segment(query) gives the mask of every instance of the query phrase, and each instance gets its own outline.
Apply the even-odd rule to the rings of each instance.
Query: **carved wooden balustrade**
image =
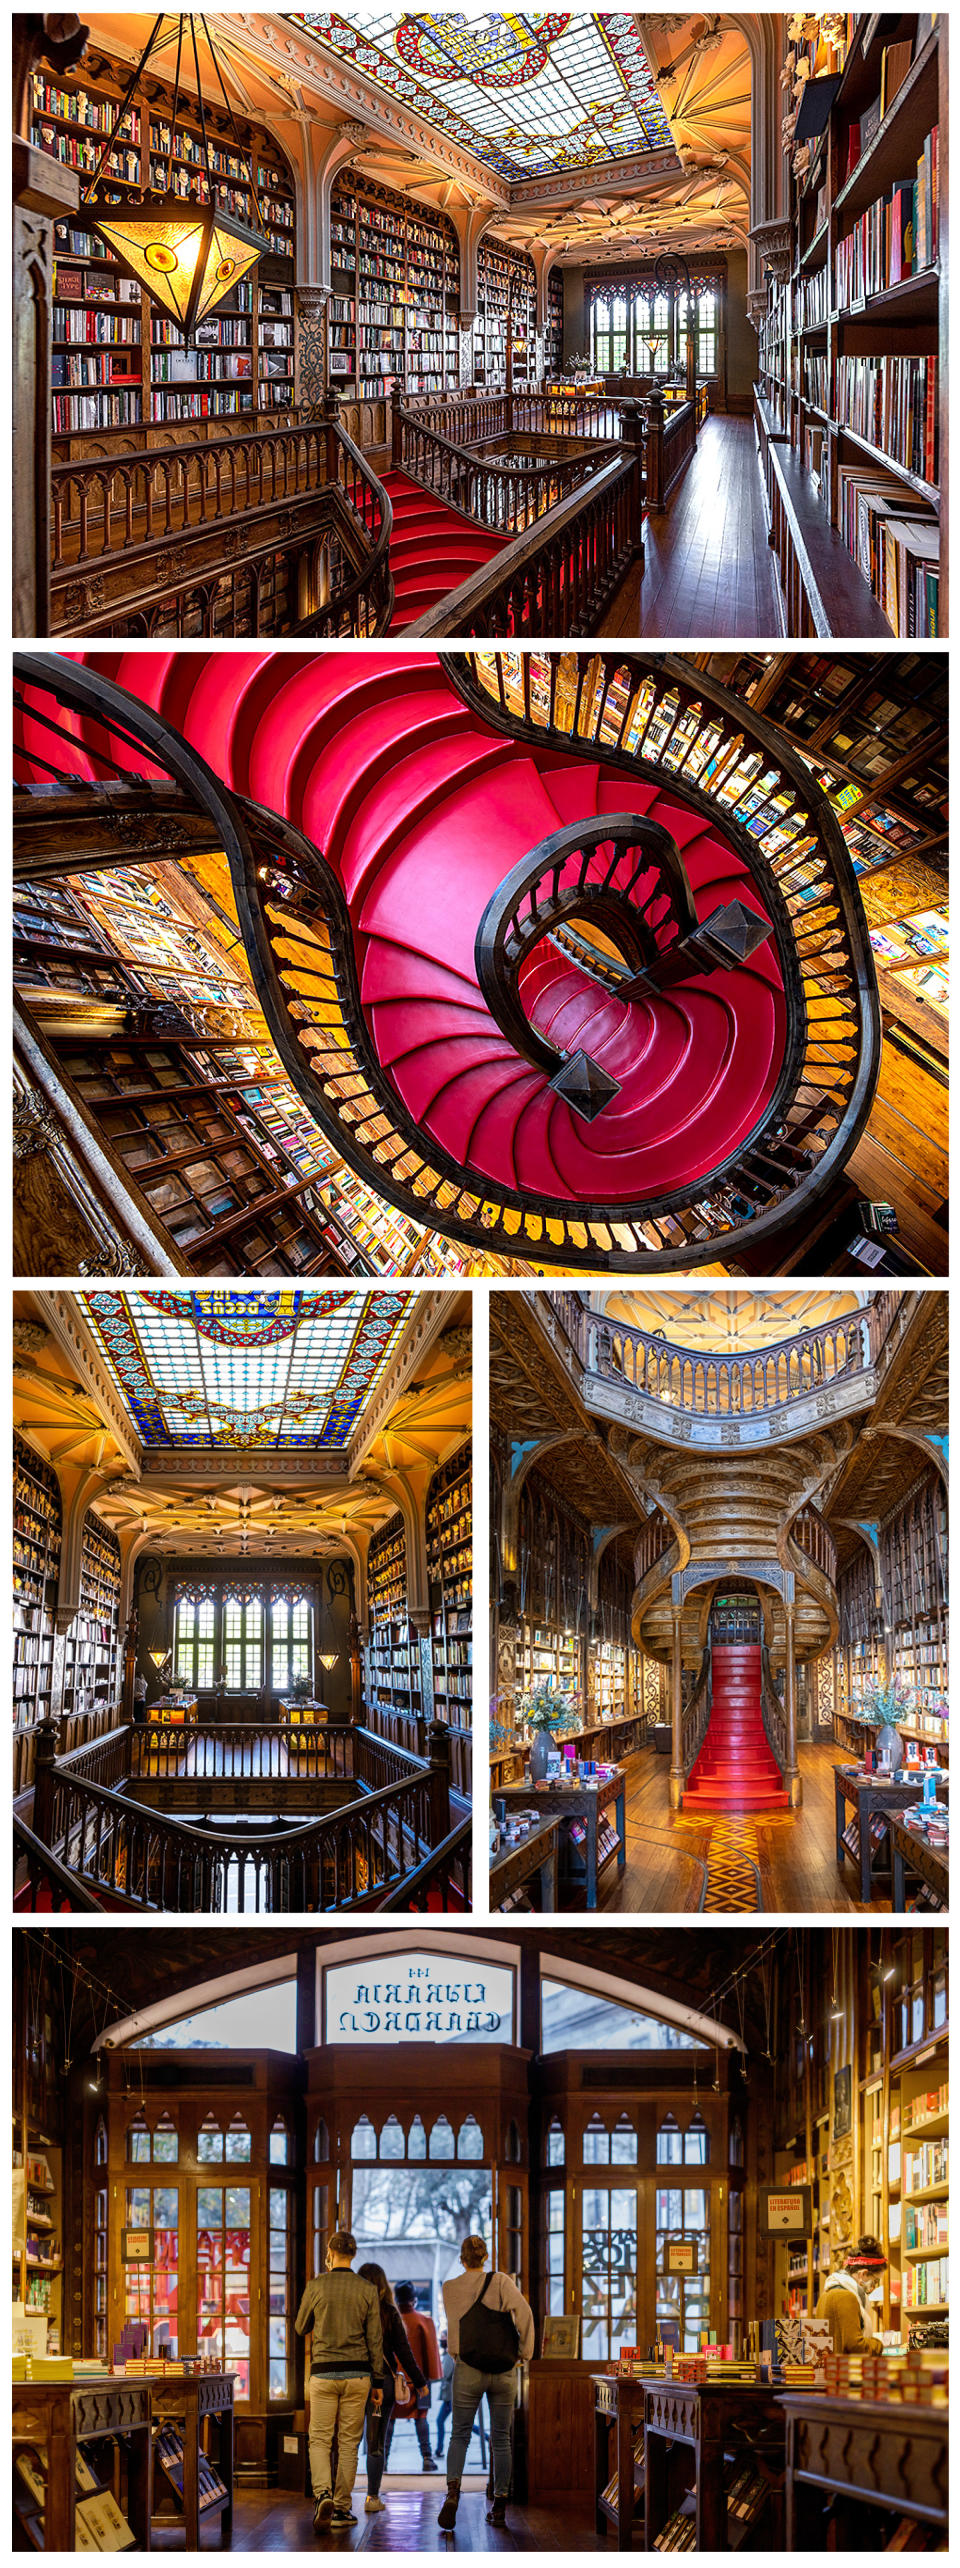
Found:
[[[555,460],[495,460],[439,431],[434,418],[395,405],[393,411],[392,464],[473,522],[498,533],[517,536],[534,527],[574,488],[587,482],[605,456],[615,452],[614,446],[564,455],[558,452]]]
[[[643,488],[639,449],[605,462],[578,488],[456,590],[454,596],[407,628],[410,637],[436,640],[452,635],[528,640],[545,636],[589,636],[597,631],[631,568],[642,561]]]
[[[638,1328],[591,1319],[588,1332],[587,1370],[641,1392],[658,1405],[691,1417],[747,1418],[775,1412],[871,1370],[872,1356],[864,1316],[855,1314],[795,1334],[774,1347],[752,1353],[699,1352],[669,1343],[664,1334],[653,1335]]]
[[[393,608],[388,556],[393,513],[387,495],[360,451],[333,415],[297,426],[54,465],[52,501],[51,630],[56,633],[227,633],[298,629],[305,613],[318,617],[315,629],[336,636],[382,632]],[[277,600],[277,620],[266,622],[260,603],[268,594]],[[321,600],[317,589],[325,580],[330,593]]]
[[[199,1730],[151,1723],[118,1729],[90,1747],[38,1767],[34,1817],[36,1835],[66,1872],[98,1903],[140,1910],[244,1914],[379,1906],[387,1892],[402,1885],[451,1832],[449,1755],[445,1732],[430,1731],[428,1758],[417,1757],[362,1728],[337,1725],[306,1741],[286,1729],[264,1732],[243,1724],[214,1724]],[[196,1776],[224,1780],[247,1760],[296,1806],[301,1757],[317,1779],[322,1767],[356,1791],[347,1806],[294,1825],[243,1826],[213,1815],[206,1825],[192,1825],[135,1800],[137,1782],[148,1774],[154,1783],[196,1758]]]
[[[807,1558],[812,1561],[832,1587],[836,1588],[837,1568],[836,1544],[818,1509],[808,1504],[794,1520],[789,1527],[790,1536]]]
[[[460,1823],[434,1852],[409,1875],[401,1887],[391,1892],[380,1904],[381,1911],[428,1913],[457,1913],[469,1909],[471,1901],[472,1816]]]
[[[14,1908],[35,1913],[68,1913],[75,1910],[98,1912],[99,1902],[84,1889],[18,1815],[13,1816]]]
[[[761,1643],[761,1713],[767,1742],[783,1777],[786,1773],[789,1761],[785,1709],[774,1683],[767,1644]]]
[[[684,1780],[688,1778],[704,1743],[709,1724],[712,1705],[712,1658],[711,1643],[708,1636],[694,1693],[684,1710],[681,1728],[681,1758]]]
[[[364,1725],[382,1738],[419,1756],[424,1755],[427,1724],[422,1714],[412,1714],[394,1707],[367,1703],[364,1707]],[[468,1799],[471,1793],[472,1728],[460,1728],[451,1723],[448,1727],[451,1787],[457,1793]]]

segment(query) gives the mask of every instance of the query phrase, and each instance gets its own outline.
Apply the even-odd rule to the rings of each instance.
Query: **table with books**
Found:
[[[560,1861],[564,1887],[585,1883],[587,1909],[596,1909],[599,1877],[609,1863],[615,1863],[619,1873],[625,1868],[625,1770],[617,1765],[605,1776],[578,1782],[561,1777],[543,1784],[520,1784],[501,1788],[497,1794],[507,1808],[532,1808],[568,1823]]]
[[[868,1774],[855,1765],[839,1765],[834,1768],[836,1855],[837,1867],[842,1871],[846,1854],[859,1868],[861,1902],[869,1906],[874,1898],[873,1856],[881,1835],[888,1832],[891,1814],[902,1811],[918,1798],[916,1779],[901,1784],[895,1775]],[[847,1822],[847,1806],[853,1807],[854,1820]],[[884,1890],[889,1886],[885,1877]]]
[[[613,2527],[620,2550],[643,2543],[644,2439],[644,2382],[624,2375],[597,2374],[592,2376],[595,2399],[595,2479],[596,2529],[605,2538]]]
[[[64,2377],[13,2382],[13,2484],[18,2547],[70,2553],[82,2550],[150,2548],[152,2463],[151,2383],[104,2375],[94,2381],[73,2380],[69,2358],[63,2358]]]
[[[906,1914],[907,1880],[926,1886],[940,1910],[949,1907],[949,1858],[947,1844],[932,1844],[925,1829],[912,1823],[909,1812],[890,1816],[890,1832],[892,1863],[892,1908],[895,1915]]]
[[[686,2381],[667,2375],[643,2376],[643,2427],[645,2458],[645,2548],[654,2549],[692,2548],[720,2552],[738,2547],[762,2525],[766,2548],[782,2548],[785,2427],[782,2406],[770,2382],[757,2380],[755,2367],[724,2362],[706,2380]]]
[[[200,2549],[200,2523],[207,2527],[219,2517],[220,2548],[232,2547],[234,2484],[234,2373],[166,2373],[150,2376],[154,2433],[153,2478],[154,2520],[159,2524],[183,2524],[185,2551],[192,2553]],[[206,2447],[212,2436],[216,2443],[215,2461]],[[164,2512],[165,2495],[172,2501]]]

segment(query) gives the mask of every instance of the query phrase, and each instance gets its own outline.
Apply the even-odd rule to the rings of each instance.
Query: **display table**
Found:
[[[505,1788],[500,1796],[506,1806],[534,1806],[547,1816],[582,1821],[586,1832],[584,1849],[587,1908],[596,1909],[599,1876],[609,1863],[615,1862],[619,1873],[625,1867],[625,1775],[620,1767],[611,1776],[594,1784],[554,1782],[541,1786],[516,1785]],[[602,1859],[599,1852],[601,1814],[612,1806],[615,1812],[616,1843]]]
[[[228,2550],[232,2545],[234,2478],[234,2374],[206,2374],[151,2376],[148,2383],[155,2425],[175,2429],[183,2439],[182,2514],[185,2551],[193,2553],[200,2549],[199,2527],[201,2522],[206,2526],[219,2519],[219,2547]],[[217,2446],[214,2467],[224,2493],[201,2504],[200,2465],[201,2453],[207,2458],[207,2440],[212,2427]],[[166,2476],[158,2457],[154,2465],[154,2501],[155,2506]]]
[[[501,1909],[506,1899],[536,1875],[539,1879],[541,1913],[553,1913],[558,1905],[559,1817],[542,1819],[524,1839],[500,1852],[490,1863],[489,1890],[491,1912]]]
[[[645,2509],[645,2547],[650,2550],[686,2495],[695,2525],[694,2548],[719,2552],[738,2545],[729,2538],[724,2454],[742,2455],[768,2481],[769,2497],[766,2519],[768,2549],[782,2548],[783,2482],[785,2426],[780,2404],[769,2385],[716,2381],[696,2385],[644,2378]],[[685,2450],[692,2455],[692,2466],[682,2467]]]
[[[905,1817],[892,1816],[889,1824],[892,1856],[892,1908],[895,1915],[905,1914],[908,1877],[923,1883],[932,1890],[940,1908],[946,1910],[949,1905],[949,1870],[948,1847],[932,1847],[924,1832],[910,1826]]]
[[[605,2539],[613,2528],[620,2550],[643,2544],[644,2430],[645,2384],[639,2380],[617,2376],[593,2375],[595,2402],[595,2483],[596,2529]]]
[[[825,2546],[824,2507],[831,2499],[888,2509],[947,2534],[948,2408],[823,2395],[807,2392],[787,2392],[780,2399],[786,2421],[786,2545],[789,2551]],[[832,2527],[832,2545],[839,2549],[866,2547],[864,2540],[845,2539],[842,2519]]]
[[[861,1774],[856,1767],[840,1766],[834,1768],[835,1794],[836,1858],[840,1871],[849,1852],[843,1842],[846,1807],[851,1805],[856,1813],[859,1835],[859,1872],[861,1901],[869,1906],[874,1896],[870,1819],[880,1813],[885,1815],[902,1810],[918,1799],[916,1781],[900,1785],[894,1778]]]
[[[165,1698],[147,1709],[145,1716],[146,1721],[174,1725],[197,1725],[199,1718],[198,1698],[194,1697],[182,1702]]]
[[[152,2486],[151,2383],[108,2378],[98,2384],[33,2382],[13,2383],[14,2494],[16,2514],[23,2523],[22,2482],[15,2463],[20,2450],[40,2464],[46,2485],[43,2514],[34,2516],[35,2534],[25,2534],[19,2546],[71,2553],[76,2550],[77,2455],[79,2447],[92,2447],[83,2457],[98,2478],[96,2442],[115,2437],[126,2464],[120,2505],[141,2549],[150,2550]]]
[[[305,1702],[281,1697],[278,1703],[278,1721],[281,1726],[292,1726],[302,1724],[325,1724],[328,1718],[328,1706],[316,1701]]]

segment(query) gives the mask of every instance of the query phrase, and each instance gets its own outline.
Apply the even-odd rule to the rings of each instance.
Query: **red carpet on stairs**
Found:
[[[382,477],[394,511],[389,563],[395,586],[395,607],[389,631],[398,632],[432,608],[500,551],[506,539],[473,524],[398,470],[389,472]]]
[[[788,1808],[788,1796],[764,1731],[761,1709],[761,1652],[759,1644],[715,1644],[712,1655],[712,1706],[707,1733],[684,1790],[683,1812],[753,1812]]]

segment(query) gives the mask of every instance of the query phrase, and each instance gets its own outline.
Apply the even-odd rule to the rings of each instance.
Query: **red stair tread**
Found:
[[[761,1658],[759,1643],[714,1644],[711,1672],[711,1710],[706,1736],[684,1789],[683,1810],[760,1810],[788,1808],[789,1804],[782,1777],[763,1728]]]
[[[502,548],[506,537],[476,526],[399,471],[391,470],[382,478],[395,513],[389,558],[396,594],[391,630],[397,630],[446,596]]]

